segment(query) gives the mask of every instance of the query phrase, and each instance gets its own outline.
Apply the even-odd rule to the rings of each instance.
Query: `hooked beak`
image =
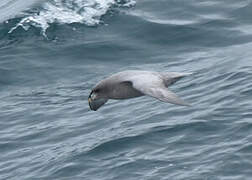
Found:
[[[88,101],[90,107],[91,109],[92,100],[89,96]]]
[[[94,105],[93,104],[95,96],[94,98],[94,92],[92,91],[89,96],[88,99],[89,106],[91,110],[94,110]]]

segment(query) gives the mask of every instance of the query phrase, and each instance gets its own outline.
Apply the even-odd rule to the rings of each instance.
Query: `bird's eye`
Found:
[[[95,89],[94,92],[97,93],[101,90],[99,89]]]

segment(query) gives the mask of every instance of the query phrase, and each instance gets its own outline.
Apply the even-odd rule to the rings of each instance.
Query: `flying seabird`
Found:
[[[189,104],[180,99],[176,94],[167,89],[167,87],[174,83],[183,77],[192,74],[190,73],[168,72],[139,71],[141,70],[130,70],[128,71],[123,71],[112,75],[100,81],[92,90],[88,98],[90,109],[96,111],[110,99],[114,99],[119,100],[133,98],[142,96],[147,95],[156,98],[161,101],[174,104],[185,106],[189,106]]]

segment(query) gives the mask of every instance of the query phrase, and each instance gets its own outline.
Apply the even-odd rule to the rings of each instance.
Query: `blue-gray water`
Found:
[[[4,0],[0,6],[0,14],[6,14],[0,25],[0,179],[16,180],[25,179],[42,179],[127,180],[251,180],[252,174],[252,0],[138,0],[134,1],[94,0],[76,0],[28,1],[24,5],[22,0]],[[101,79],[113,73],[130,69],[165,71],[193,72],[194,74],[181,80],[170,88],[191,105],[191,107],[183,107],[163,103],[149,97],[144,97],[121,101],[111,101],[95,113],[89,110],[87,99],[91,88]]]

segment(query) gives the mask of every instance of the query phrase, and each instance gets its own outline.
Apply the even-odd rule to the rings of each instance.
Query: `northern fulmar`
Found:
[[[185,106],[189,106],[189,104],[180,99],[176,94],[167,89],[167,87],[174,83],[183,77],[192,74],[190,73],[168,72],[139,71],[141,70],[130,70],[128,71],[123,71],[112,75],[100,81],[92,90],[88,98],[90,109],[96,111],[110,99],[114,99],[119,100],[133,98],[142,96],[147,95],[156,98],[161,101],[174,104]]]

